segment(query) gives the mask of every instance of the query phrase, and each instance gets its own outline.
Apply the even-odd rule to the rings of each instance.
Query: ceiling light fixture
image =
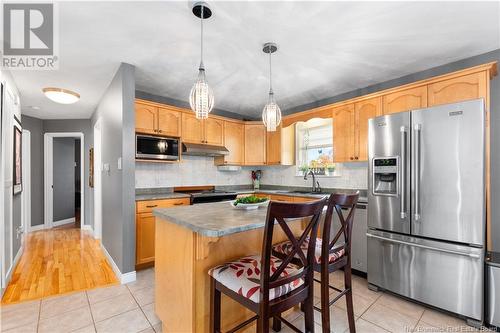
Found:
[[[70,90],[59,88],[50,87],[46,88],[43,88],[42,90],[46,97],[53,101],[57,103],[64,104],[71,104],[75,103],[80,99],[80,95],[77,93]]]
[[[191,90],[189,99],[191,108],[195,113],[197,119],[206,119],[213,108],[214,104],[214,95],[206,80],[205,74],[205,70],[203,62],[203,20],[211,17],[212,12],[205,2],[199,2],[194,4],[192,11],[194,15],[200,18],[201,26],[201,58],[198,77]]]
[[[272,53],[277,52],[277,44],[269,42],[264,44],[263,52],[269,54],[269,85],[270,87],[268,101],[263,110],[262,115],[262,120],[268,132],[274,132],[277,128],[281,122],[281,111],[274,98],[274,93],[272,87],[272,66],[271,57]]]

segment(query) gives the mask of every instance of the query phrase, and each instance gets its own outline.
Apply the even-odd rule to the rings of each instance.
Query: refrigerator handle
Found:
[[[420,213],[420,154],[421,128],[421,124],[416,124],[414,127],[415,138],[414,155],[414,186],[415,200],[414,198],[415,209],[414,220],[419,221],[421,216]]]
[[[407,214],[406,201],[407,201],[406,194],[406,163],[407,159],[406,154],[407,154],[406,150],[407,140],[407,130],[405,126],[401,126],[400,130],[401,134],[401,153],[400,176],[400,180],[401,184],[400,189],[401,190],[400,197],[400,219],[406,219]]]
[[[456,255],[467,256],[474,259],[481,259],[480,255],[473,253],[459,251],[440,248],[421,244],[410,242],[403,241],[385,237],[372,234],[366,232],[366,236],[370,238],[375,238],[384,241],[392,243],[404,245],[414,247],[440,252],[452,254]]]

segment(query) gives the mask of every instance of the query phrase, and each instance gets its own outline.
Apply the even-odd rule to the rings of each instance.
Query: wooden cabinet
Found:
[[[262,165],[266,164],[266,130],[264,126],[261,122],[246,122],[245,125],[245,165]]]
[[[163,135],[179,137],[181,136],[181,112],[173,110],[166,108],[158,108],[157,125],[158,132]]]
[[[200,143],[198,144],[204,143],[204,138],[203,121],[196,118],[194,114],[184,113],[182,115],[182,141],[192,143]]]
[[[279,127],[273,132],[266,132],[266,165],[277,165],[281,164],[281,127]]]
[[[376,97],[355,103],[354,124],[354,160],[358,161],[368,161],[368,119],[382,115],[382,97]]]
[[[179,137],[181,136],[181,112],[179,111],[166,108],[162,108],[142,103],[135,102],[136,124],[136,132],[160,135]]]
[[[334,162],[346,162],[353,161],[355,153],[354,150],[354,104],[349,104],[334,108],[332,111],[333,123],[333,128]]]
[[[221,146],[224,145],[224,121],[216,118],[209,117],[208,119],[204,120],[204,134],[205,138],[204,139],[206,144]]]
[[[224,144],[224,121],[216,118],[209,118],[205,120],[197,119],[194,114],[184,113],[182,115],[182,141],[192,143],[207,144],[220,146]]]
[[[143,133],[156,134],[157,128],[157,114],[158,108],[150,105],[139,103],[135,103],[135,107],[136,123],[135,127],[137,132]]]
[[[480,98],[484,98],[486,103],[488,93],[487,89],[488,85],[488,79],[486,71],[471,74],[437,82],[428,85],[428,105],[432,106]]]
[[[229,154],[221,157],[216,157],[214,161],[216,165],[244,165],[244,156],[245,146],[244,142],[245,138],[245,132],[244,123],[240,122],[224,121],[224,146],[229,150]]]
[[[390,93],[383,96],[383,114],[385,115],[427,107],[427,86],[421,86],[419,87],[411,88]]]
[[[150,266],[154,263],[155,257],[155,218],[152,212],[153,209],[158,208],[165,208],[183,205],[190,205],[190,198],[177,198],[175,199],[150,200],[136,201],[136,269]]]

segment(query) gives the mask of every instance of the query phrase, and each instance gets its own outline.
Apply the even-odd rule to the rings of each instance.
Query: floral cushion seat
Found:
[[[241,258],[237,260],[229,262],[211,269],[209,273],[214,279],[229,289],[247,298],[256,303],[260,302],[261,255],[254,255]],[[281,296],[290,292],[304,284],[303,280],[299,278],[287,284],[270,290],[269,295],[269,301]],[[295,265],[289,264],[280,275],[281,278],[298,272],[299,268]],[[279,268],[282,262],[278,257],[271,256],[271,274]]]
[[[289,240],[284,242],[280,243],[273,246],[273,252],[282,254],[287,255],[293,251],[293,245]],[[321,264],[321,258],[322,238],[317,238],[316,242],[315,255],[315,260],[317,264]],[[329,263],[335,262],[344,256],[345,252],[344,248],[337,251],[329,253]],[[304,254],[307,255],[307,251],[309,244],[309,237],[307,237],[305,241],[301,244],[301,248]],[[298,255],[295,256],[298,257]]]

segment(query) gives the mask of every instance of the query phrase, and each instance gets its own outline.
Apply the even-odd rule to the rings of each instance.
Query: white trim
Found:
[[[94,145],[94,193],[94,224],[94,237],[97,239],[102,239],[102,166],[102,142],[101,121],[99,118],[94,125],[93,133]]]
[[[21,246],[14,258],[11,266],[6,275],[6,281],[10,282],[11,276],[23,252],[23,248]]]
[[[29,232],[33,232],[41,230],[44,230],[45,228],[45,224],[39,224],[41,225],[30,226],[29,229],[28,233]]]
[[[85,231],[89,231],[91,234],[92,236],[94,233],[94,231],[91,225],[81,225],[81,230]]]
[[[134,282],[136,279],[136,271],[129,272],[122,274],[115,262],[102,243],[100,243],[102,249],[112,267],[113,270],[115,274],[120,281],[121,284],[125,284],[127,283]]]
[[[22,174],[23,192],[21,193],[22,207],[21,215],[22,227],[22,246],[24,245],[24,241],[25,235],[28,231],[29,226],[31,226],[31,159],[31,134],[29,130],[23,129],[22,134]]]
[[[81,147],[80,151],[81,155],[80,161],[81,179],[81,195],[80,199],[81,205],[81,218],[82,224],[85,223],[85,155],[84,134],[81,132],[59,132],[61,133],[52,132],[44,134],[44,213],[44,220],[45,228],[52,228],[54,224],[53,223],[53,190],[52,186],[53,182],[53,137],[68,137],[79,138]]]
[[[59,226],[67,224],[74,223],[76,221],[75,217],[71,217],[73,218],[63,219],[65,220],[54,221],[52,224],[53,227]]]

